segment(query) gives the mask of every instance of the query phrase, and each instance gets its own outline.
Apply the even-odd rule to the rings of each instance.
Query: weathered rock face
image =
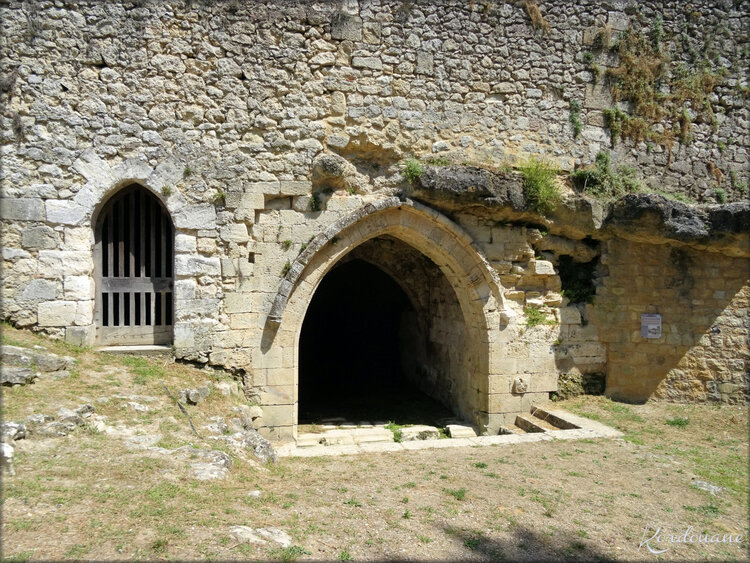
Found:
[[[746,194],[748,109],[742,5],[701,1],[660,3],[540,2],[550,32],[534,29],[525,10],[514,3],[435,2],[355,1],[344,3],[87,2],[65,3],[40,0],[0,4],[3,39],[0,55],[2,243],[2,316],[19,326],[39,328],[76,344],[97,345],[96,312],[102,309],[94,250],[102,208],[122,188],[135,182],[156,195],[174,223],[173,342],[176,356],[245,371],[245,393],[261,402],[264,417],[251,420],[269,436],[287,439],[295,434],[297,369],[296,338],[314,289],[328,270],[353,248],[382,236],[395,237],[431,262],[450,288],[419,321],[434,326],[433,345],[464,333],[472,349],[444,355],[435,365],[451,368],[450,377],[422,361],[435,393],[463,406],[477,429],[495,432],[504,419],[557,389],[557,373],[587,374],[607,372],[614,389],[639,396],[655,386],[624,385],[621,380],[638,374],[605,365],[629,357],[658,362],[665,355],[639,341],[632,316],[655,301],[661,311],[678,286],[668,261],[649,265],[648,282],[640,282],[640,265],[617,257],[648,257],[647,248],[709,254],[699,278],[713,290],[709,306],[693,287],[689,304],[701,322],[669,324],[669,335],[692,347],[705,336],[707,315],[733,328],[746,328],[741,277],[721,286],[725,267],[746,273],[749,251]],[[692,115],[692,142],[667,148],[619,141],[612,152],[613,165],[630,164],[651,188],[708,201],[725,197],[736,203],[697,210],[651,196],[630,196],[613,205],[574,197],[544,218],[526,208],[519,175],[488,171],[536,154],[566,171],[592,163],[597,153],[613,144],[603,113],[614,105],[591,63],[613,66],[616,53],[592,52],[603,28],[618,32],[653,21],[658,12],[665,30],[684,33],[693,51],[704,37],[721,38],[721,52],[711,58],[718,84],[710,97],[715,119]],[[731,362],[736,342],[716,337],[682,373],[694,382],[710,373],[723,400],[737,395],[747,357]],[[582,291],[558,275],[562,258],[593,266],[594,305],[578,302],[575,315],[566,300]],[[410,155],[447,159],[472,166],[427,169],[414,185],[403,181],[400,162]],[[690,385],[669,383],[669,398],[705,398]],[[721,369],[701,364],[709,353],[720,356]],[[574,102],[579,102],[580,135],[575,135]],[[675,68],[691,56],[675,48]],[[529,381],[524,393],[512,384],[519,378]]]

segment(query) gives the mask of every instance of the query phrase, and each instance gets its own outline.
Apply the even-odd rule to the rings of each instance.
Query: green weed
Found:
[[[410,183],[414,183],[417,181],[424,171],[424,167],[414,158],[409,158],[406,162],[404,168],[402,172],[403,177]]]
[[[533,157],[521,164],[519,168],[523,178],[523,188],[526,200],[531,208],[543,215],[554,211],[561,198],[561,193],[556,181],[556,171],[545,161]]]

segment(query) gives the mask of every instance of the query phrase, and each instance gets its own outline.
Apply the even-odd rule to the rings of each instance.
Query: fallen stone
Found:
[[[439,439],[440,434],[438,429],[436,427],[424,425],[416,425],[401,429],[401,441],[403,442],[419,440],[435,440]]]
[[[469,426],[454,424],[450,424],[446,426],[446,430],[448,434],[451,438],[469,438],[476,437],[477,435],[473,428]]]
[[[26,437],[26,427],[24,424],[15,422],[6,422],[2,424],[2,441],[5,442],[13,442],[11,441],[22,439]]]
[[[241,438],[236,438],[237,434],[234,435],[235,439],[239,439],[241,446],[246,449],[250,449],[256,457],[265,463],[270,461],[274,463],[278,461],[277,455],[273,447],[269,441],[263,437],[255,430],[247,430],[243,433],[239,433]]]
[[[180,401],[186,403],[194,405],[198,404],[205,400],[210,394],[210,390],[208,386],[203,386],[197,389],[185,389],[180,392]]]
[[[39,374],[27,368],[12,366],[3,366],[0,376],[0,380],[2,384],[7,386],[24,385],[32,383],[38,378]]]
[[[136,402],[132,401],[126,403],[128,407],[138,412],[149,412],[150,408],[146,406]]]
[[[291,546],[292,542],[292,538],[288,534],[281,530],[274,528],[260,528],[256,529],[246,526],[233,526],[228,529],[230,534],[237,542],[248,543],[264,544],[268,542],[274,542],[285,548]]]
[[[51,422],[44,425],[35,430],[34,433],[44,437],[60,437],[65,436],[74,431],[76,427],[76,424],[72,422]]]
[[[703,481],[695,480],[690,484],[694,487],[707,492],[714,496],[718,495],[718,494],[724,490],[724,487],[713,485]]]
[[[56,414],[60,422],[67,423],[71,423],[77,426],[83,426],[85,422],[82,416],[76,412],[70,409],[62,407],[58,410]]]
[[[88,404],[84,404],[76,408],[74,412],[84,418],[88,418],[94,413],[95,409],[94,405]]]
[[[227,434],[230,432],[228,425],[222,421],[217,421],[207,425],[203,426],[203,429],[210,434],[218,435],[222,435]]]
[[[55,419],[49,415],[39,414],[33,414],[28,416],[25,420],[27,428],[31,431],[34,431],[34,429],[45,424]]]
[[[194,473],[194,477],[199,480],[212,480],[225,478],[229,476],[229,469],[231,466],[231,459],[226,453],[216,450],[203,450],[189,446],[183,446],[174,450],[170,450],[154,447],[150,448],[151,450],[193,460],[199,457],[199,461],[194,461],[191,465]]]

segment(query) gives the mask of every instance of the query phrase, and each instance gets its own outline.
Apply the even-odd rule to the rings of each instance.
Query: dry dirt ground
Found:
[[[101,432],[89,424],[62,438],[30,438],[16,442],[16,476],[2,475],[2,561],[75,559],[330,560],[745,560],[748,556],[748,407],[662,404],[626,405],[595,396],[560,402],[558,406],[614,426],[625,434],[619,439],[549,441],[518,445],[458,448],[338,457],[286,458],[265,467],[234,453],[228,478],[205,481],[194,479],[190,460],[131,446],[122,437]],[[46,378],[26,387],[3,388],[3,421],[20,420],[33,413],[53,413],[60,407],[74,408],[89,401],[110,425],[121,425],[133,434],[159,435],[158,445],[169,450],[188,443],[202,449],[223,448],[193,435],[186,419],[163,389],[162,382],[173,392],[227,376],[157,359],[105,355],[72,348],[5,326],[4,344],[37,344],[78,358],[78,368],[69,379]],[[232,416],[231,408],[242,403],[241,397],[212,393],[205,402],[188,409],[199,430],[213,415]],[[235,525],[278,528],[291,536],[291,545],[240,543],[228,531]],[[742,534],[742,543],[699,543],[698,535]],[[148,413],[134,411],[121,396],[151,397]],[[670,533],[678,539],[688,530],[693,543],[670,543]],[[704,482],[721,488],[713,494],[700,488]],[[660,529],[660,536],[645,544]]]

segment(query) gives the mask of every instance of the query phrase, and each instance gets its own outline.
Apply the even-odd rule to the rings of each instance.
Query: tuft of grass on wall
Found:
[[[424,171],[424,167],[414,158],[409,158],[406,162],[404,168],[402,172],[403,177],[410,183],[415,183],[419,178]]]
[[[556,170],[549,165],[546,161],[533,157],[523,163],[519,168],[523,178],[523,190],[528,205],[537,212],[544,215],[554,211],[561,198],[561,192],[556,180]]]
[[[600,151],[596,156],[594,168],[579,169],[571,174],[571,178],[574,184],[579,190],[598,198],[607,199],[617,198],[630,193],[643,192],[643,187],[635,174],[635,170],[624,166],[618,167],[616,171],[612,171],[609,151]]]

